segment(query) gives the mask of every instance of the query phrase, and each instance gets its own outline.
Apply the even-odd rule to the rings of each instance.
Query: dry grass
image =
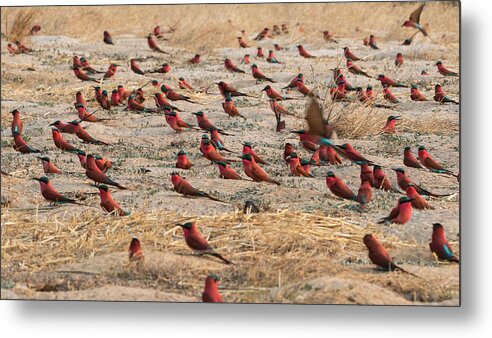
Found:
[[[2,27],[2,31],[7,37],[10,41],[22,40],[29,35],[30,30],[35,23],[40,13],[39,9],[26,7],[20,9],[13,15],[13,19],[11,23],[10,22],[9,8],[2,8],[1,15],[2,22],[4,23],[4,27]]]

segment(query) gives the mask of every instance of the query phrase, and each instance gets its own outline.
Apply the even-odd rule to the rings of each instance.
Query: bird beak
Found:
[[[184,227],[184,224],[176,224],[176,226]]]
[[[397,120],[401,120],[401,116],[394,116],[394,119]]]
[[[32,178],[32,180],[40,181],[40,179],[38,178]]]
[[[50,126],[54,126],[56,124],[53,123],[51,124],[48,125]]]

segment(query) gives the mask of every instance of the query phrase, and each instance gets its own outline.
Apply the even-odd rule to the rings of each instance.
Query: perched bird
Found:
[[[188,90],[192,92],[194,91],[194,89],[183,77],[179,77],[178,80],[179,80],[178,85],[180,89],[184,89]]]
[[[297,91],[304,96],[313,96],[315,95],[312,90],[307,87],[304,83],[304,82],[298,80],[296,86]],[[317,98],[319,98],[318,96]]]
[[[421,4],[415,11],[411,13],[411,14],[408,21],[407,19],[402,25],[402,27],[406,27],[415,28],[419,30],[424,36],[428,36],[428,34],[422,25],[420,25],[420,17],[425,4]]]
[[[338,43],[337,41],[333,39],[333,34],[330,32],[326,30],[322,32],[323,36],[323,39],[327,42],[331,42]]]
[[[250,56],[249,54],[245,54],[242,60],[241,61],[242,64],[249,64],[250,62]]]
[[[273,51],[274,50],[269,50],[269,51],[268,55],[266,59],[268,63],[281,64],[282,64],[276,57]]]
[[[224,65],[226,69],[234,73],[244,73],[246,72],[240,69],[235,65],[232,62],[229,58],[226,58],[224,61]]]
[[[96,161],[94,155],[86,155],[86,168],[85,172],[87,177],[93,181],[97,183],[115,186],[121,189],[128,189],[112,180],[97,166]]]
[[[367,159],[358,152],[353,146],[348,143],[344,143],[346,144],[339,145],[335,145],[334,148],[338,153],[352,162],[354,162],[361,161],[369,164],[373,164],[373,162]]]
[[[381,243],[377,239],[373,234],[366,234],[363,239],[364,243],[369,251],[369,257],[372,263],[376,265],[385,270],[392,271],[398,270],[404,273],[406,273],[418,278],[419,277],[403,269],[395,264],[387,251]]]
[[[44,176],[40,178],[33,178],[33,180],[35,180],[39,182],[42,196],[47,200],[51,202],[58,203],[62,203],[81,204],[74,200],[66,197],[59,193],[53,186],[50,181],[48,177]]]
[[[114,45],[112,38],[109,32],[108,31],[104,31],[103,34],[103,39],[104,43],[112,45]]]
[[[357,100],[362,103],[370,103],[371,101],[368,97],[364,91],[362,87],[357,87],[356,90]]]
[[[196,116],[198,124],[198,125],[202,130],[207,131],[213,128],[217,129],[219,133],[226,135],[229,135],[220,129],[215,127],[208,119],[204,112],[200,111],[197,112],[192,112],[192,114]]]
[[[210,195],[195,188],[188,182],[180,176],[176,171],[171,174],[171,181],[173,185],[175,191],[187,197],[205,197],[211,200],[224,203],[224,202]]]
[[[355,64],[353,63],[351,59],[347,58],[346,65],[349,72],[355,75],[362,75],[371,78],[371,77],[368,73],[364,71],[359,67]]]
[[[226,162],[219,161],[214,163],[217,164],[219,171],[220,178],[227,179],[242,180],[242,177],[233,169]]]
[[[412,83],[410,93],[410,97],[412,101],[428,101],[428,100],[418,89],[417,85],[413,84]]]
[[[310,173],[306,171],[304,167],[301,165],[300,160],[297,154],[298,153],[293,152],[290,156],[289,162],[291,174],[295,176],[313,177]]]
[[[396,121],[400,120],[400,116],[396,116],[390,115],[387,119],[385,126],[382,129],[382,133],[393,134],[395,134],[396,133],[395,126]]]
[[[45,174],[60,174],[62,173],[60,169],[59,169],[51,162],[50,158],[46,157],[38,157],[42,162],[43,170]]]
[[[255,64],[253,64],[251,68],[252,70],[252,75],[254,79],[256,79],[257,82],[267,81],[273,83],[275,83],[276,82],[272,79],[266,76],[259,70],[257,65]]]
[[[74,129],[76,136],[84,142],[99,145],[108,145],[110,144],[103,141],[98,140],[89,134],[82,126],[79,121],[75,120],[75,121],[68,122],[73,125],[74,125]]]
[[[170,104],[167,100],[163,95],[162,93],[156,93],[154,94],[154,98],[157,107],[162,109],[166,107],[168,107],[175,111],[181,112],[182,111],[178,108]]]
[[[196,54],[194,57],[188,60],[188,63],[193,64],[199,64],[200,62],[200,56],[201,56],[200,54]]]
[[[365,93],[367,97],[369,100],[373,100],[374,99],[373,88],[371,85],[369,85],[366,87],[366,91]]]
[[[147,42],[148,46],[152,51],[161,53],[166,54],[170,54],[166,52],[159,48],[156,42],[150,33],[147,37]]]
[[[389,86],[385,85],[383,85],[383,98],[391,103],[396,104],[400,102],[396,97],[391,91]]]
[[[403,168],[397,168],[395,169],[391,169],[396,172],[398,185],[402,190],[406,191],[408,184],[412,183],[415,188],[420,195],[423,195],[435,197],[443,197],[451,195],[449,194],[439,194],[433,193],[419,186],[413,182],[412,181],[406,174]]]
[[[224,110],[228,115],[230,117],[234,117],[238,116],[244,119],[244,120],[248,120],[244,116],[240,114],[238,110],[235,106],[232,98],[230,93],[228,93],[225,99],[225,102],[221,104]]]
[[[430,209],[434,209],[433,207],[429,205],[427,201],[418,193],[413,184],[414,183],[409,183],[406,190],[406,194],[408,198],[412,199],[411,203],[413,208],[420,210]]]
[[[408,85],[401,83],[395,81],[388,77],[383,74],[379,74],[378,76],[378,80],[380,81],[382,86],[395,87],[403,87],[408,88]]]
[[[343,164],[339,155],[332,147],[324,145],[320,145],[319,150],[320,159],[329,163],[332,165],[336,165]]]
[[[218,86],[218,88],[222,96],[225,98],[227,97],[227,94],[229,94],[233,97],[244,96],[250,96],[246,94],[238,91],[235,87],[223,81],[218,82],[220,83],[216,83]]]
[[[160,26],[158,25],[156,26],[155,26],[153,30],[154,36],[158,39],[164,38],[163,37]]]
[[[290,133],[294,133],[299,135],[300,143],[304,149],[310,152],[315,152],[317,148],[317,144],[315,143],[316,139],[316,135],[314,137],[305,130],[294,130]]]
[[[421,169],[423,168],[421,164],[413,154],[411,151],[411,147],[407,146],[404,150],[404,155],[403,162],[405,166],[414,168]]]
[[[395,65],[397,68],[402,66],[404,62],[403,54],[400,52],[398,52],[395,58]]]
[[[222,156],[217,150],[215,144],[212,143],[206,134],[202,136],[202,140],[201,142],[200,149],[204,157],[212,162],[224,162],[228,163],[233,162],[237,162],[240,160],[227,159]]]
[[[108,186],[103,184],[102,184],[95,186],[99,189],[100,199],[100,205],[102,209],[109,213],[113,213],[116,215],[121,216],[125,216],[130,215],[130,212],[124,210],[119,206],[117,202],[115,202],[110,193],[109,190]]]
[[[374,187],[377,189],[394,192],[398,193],[402,193],[399,190],[394,187],[384,171],[383,171],[382,167],[378,165],[374,165],[373,177],[374,179]]]
[[[299,45],[297,46],[299,54],[299,55],[305,58],[315,58],[317,57],[312,55],[306,51],[303,45]]]
[[[300,73],[295,77],[293,78],[287,86],[282,88],[283,89],[297,89],[297,85],[299,81],[300,82],[304,83],[305,79],[304,80],[304,75],[301,73]]]
[[[398,201],[397,206],[391,210],[390,214],[386,217],[382,218],[381,220],[376,223],[381,224],[389,224],[393,223],[400,224],[405,224],[410,220],[412,213],[413,208],[411,203],[413,199],[406,197],[401,197]]]
[[[218,253],[210,246],[205,238],[201,234],[198,230],[195,222],[187,222],[186,224],[177,224],[182,227],[186,244],[198,255],[210,255],[218,258],[226,264],[232,264],[232,262],[228,260]]]
[[[183,150],[180,150],[177,156],[177,160],[176,165],[175,163],[176,168],[184,169],[188,170],[189,169],[194,165],[187,159],[186,154]]]
[[[363,181],[367,181],[369,182],[371,187],[374,187],[374,179],[373,172],[370,168],[368,163],[363,161],[356,161],[354,163],[360,166],[360,176],[361,182]]]
[[[135,261],[140,262],[144,259],[144,256],[142,248],[140,242],[137,238],[132,238],[129,249],[129,261],[131,262]]]
[[[434,160],[429,154],[424,146],[420,146],[418,149],[418,155],[419,159],[423,166],[424,166],[432,172],[445,173],[454,175],[454,173],[453,172],[449,170],[444,168],[443,165]]]
[[[166,74],[170,72],[171,70],[171,68],[169,64],[167,63],[163,63],[160,68],[157,68],[153,70],[146,71],[146,73],[153,73]]]
[[[88,61],[85,57],[81,57],[80,60],[80,68],[88,73],[93,74],[102,73],[106,73],[103,71],[99,71],[94,68],[90,65]]]
[[[273,99],[277,101],[286,100],[293,100],[294,98],[283,96],[278,93],[274,88],[269,85],[267,85],[261,90],[264,91],[270,99]]]
[[[275,51],[280,51],[284,49],[284,48],[277,43],[275,43],[274,46]]]
[[[111,106],[116,107],[120,106],[124,106],[125,105],[123,101],[119,95],[117,88],[112,90],[111,98],[110,103],[111,101]]]
[[[289,112],[287,109],[280,105],[276,99],[271,98],[270,100],[269,98],[269,105],[272,111],[277,115],[281,116],[282,114],[285,115],[295,116],[295,114]]]
[[[448,97],[445,93],[441,85],[440,84],[436,84],[435,87],[435,93],[434,97],[433,97],[435,101],[441,103],[441,104],[450,103],[458,104],[460,103]]]
[[[183,131],[183,128],[190,128],[191,126],[179,118],[178,113],[171,110],[170,107],[165,107],[167,108],[164,108],[165,119],[168,124],[171,128],[177,132],[179,132]]]
[[[190,99],[190,97],[180,94],[175,91],[169,87],[165,85],[161,85],[161,90],[169,100],[174,101],[178,101],[182,100],[191,103],[196,103]]]
[[[376,43],[376,39],[374,35],[370,35],[369,39],[369,43],[368,43],[371,48],[376,50],[380,49],[379,48]]]
[[[204,290],[202,294],[202,301],[205,303],[222,303],[223,301],[218,289],[219,278],[218,276],[214,274],[210,274],[206,279],[205,281],[205,285]]]
[[[91,77],[80,68],[78,67],[72,67],[72,69],[74,73],[77,78],[83,81],[93,81],[99,83],[100,80]]]
[[[328,171],[326,177],[326,183],[330,191],[336,196],[340,198],[354,201],[358,202],[358,198],[342,180],[335,175],[332,171]]]
[[[358,61],[362,60],[362,59],[356,56],[352,53],[348,47],[344,47],[343,49],[344,51],[344,55],[346,59],[351,59],[353,61]]]
[[[55,146],[63,151],[72,152],[78,152],[79,150],[74,146],[68,143],[63,137],[58,129],[54,127],[52,127],[52,136]]]
[[[258,165],[253,157],[249,154],[244,154],[240,157],[242,160],[243,168],[247,176],[251,178],[256,182],[260,182],[264,181],[270,183],[278,185],[281,183],[273,179]]]
[[[249,46],[243,39],[242,37],[237,37],[238,41],[239,44],[241,48],[248,48]]]
[[[367,203],[368,204],[372,199],[372,191],[371,184],[370,182],[366,180],[362,180],[361,183],[360,187],[358,191],[357,199],[362,209],[364,209]]]
[[[131,70],[135,73],[140,75],[144,75],[145,74],[144,71],[143,72],[138,64],[136,59],[131,59],[130,62]]]
[[[82,93],[83,92],[78,91],[76,94],[76,101],[74,105],[76,108],[80,106],[87,108],[87,104],[85,99]]]
[[[437,66],[438,70],[438,71],[441,75],[448,76],[454,76],[458,77],[460,75],[456,72],[454,72],[449,70],[443,65],[441,61],[437,61],[435,65]]]
[[[435,253],[438,258],[442,260],[446,260],[452,262],[459,263],[459,259],[454,254],[451,247],[446,238],[443,226],[439,223],[434,223],[433,226],[432,240],[429,244],[430,249],[432,253]]]
[[[286,163],[287,165],[289,164],[290,156],[294,151],[294,149],[291,143],[285,143],[283,155],[283,159]]]
[[[19,132],[17,133],[22,134],[23,130],[23,123],[20,117],[20,112],[16,109],[15,109],[11,111],[13,118],[11,126],[12,137],[14,134],[14,132]]]
[[[262,164],[264,165],[268,165],[269,163],[264,160],[253,150],[251,142],[247,142],[247,141],[243,143],[243,147],[242,152],[243,155],[248,154],[252,156],[256,163]]]

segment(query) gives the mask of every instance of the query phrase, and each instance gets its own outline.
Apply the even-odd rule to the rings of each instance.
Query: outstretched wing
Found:
[[[418,9],[411,13],[409,20],[414,22],[418,24],[420,23],[420,16],[425,5],[426,4],[421,4],[423,5],[420,5]]]
[[[324,136],[326,132],[325,127],[323,115],[323,110],[321,105],[316,98],[311,98],[307,107],[305,117],[307,121],[308,125],[309,134]]]

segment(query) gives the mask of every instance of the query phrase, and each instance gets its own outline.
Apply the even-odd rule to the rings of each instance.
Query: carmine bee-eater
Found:
[[[76,152],[78,158],[80,162],[81,167],[84,169],[86,169],[87,158],[86,158],[87,156],[85,152],[81,150],[80,150]]]
[[[172,110],[180,112],[182,111],[178,108],[170,104],[167,100],[163,95],[162,93],[156,93],[154,94],[154,98],[157,107],[162,109],[166,107],[170,107]]]
[[[384,171],[383,171],[382,167],[378,165],[374,165],[373,177],[374,179],[374,187],[377,189],[399,193],[401,193],[398,189],[394,188],[391,182]]]
[[[206,279],[205,281],[205,285],[204,290],[202,293],[202,301],[205,303],[222,303],[223,301],[218,289],[219,280],[218,276],[214,274],[210,274]]]
[[[94,86],[94,96],[96,100],[99,104],[102,104],[102,90],[100,86]]]
[[[402,66],[404,62],[403,54],[400,52],[398,52],[395,58],[395,65],[397,68]]]
[[[387,251],[384,247],[373,234],[366,234],[363,239],[364,243],[366,246],[369,252],[368,251],[369,258],[373,264],[374,264],[385,270],[392,271],[398,270],[404,273],[411,275],[415,277],[421,278],[409,272],[396,265]]]
[[[350,59],[353,61],[358,61],[362,60],[362,59],[356,56],[352,53],[348,47],[344,47],[343,50],[344,50],[344,54],[345,58]]]
[[[144,256],[140,241],[136,238],[132,238],[129,249],[129,261],[131,262],[135,261],[140,262],[144,259]]]
[[[266,76],[259,70],[257,65],[255,64],[253,64],[251,68],[252,70],[252,75],[254,79],[256,79],[257,82],[267,81],[268,82],[274,83],[276,82],[272,79]]]
[[[34,35],[38,33],[39,33],[39,32],[41,29],[40,25],[37,24],[33,26],[30,31],[30,35]]]
[[[410,93],[410,97],[412,101],[428,101],[428,100],[418,89],[417,85],[413,84],[412,83]]]
[[[370,35],[369,39],[369,43],[368,43],[371,48],[377,50],[380,48],[377,46],[376,39],[374,35]]]
[[[334,146],[330,139],[333,129],[328,127],[323,115],[323,108],[317,99],[314,95],[310,95],[310,100],[307,106],[305,113],[305,118],[307,122],[308,126],[308,130],[300,134],[301,141],[304,140],[319,145]],[[314,148],[313,152],[317,150]]]
[[[413,208],[411,203],[413,199],[406,197],[401,197],[398,201],[397,206],[391,210],[390,214],[386,217],[382,218],[381,220],[376,223],[381,224],[389,224],[393,223],[400,224],[405,224],[410,220],[412,213]]]
[[[108,169],[112,168],[112,162],[106,158],[101,156],[101,155],[94,154],[95,161],[98,168],[105,173]]]
[[[146,71],[146,73],[156,73],[165,74],[170,72],[171,70],[171,68],[169,64],[167,63],[163,63],[160,68],[157,68],[153,70]]]
[[[459,263],[459,260],[454,254],[451,247],[446,238],[443,226],[439,223],[435,223],[433,226],[432,240],[429,245],[431,252],[436,254],[439,259],[457,263]]]
[[[252,40],[259,41],[260,41],[267,37],[271,37],[270,31],[268,27],[266,27]]]
[[[86,170],[85,172],[87,177],[97,183],[115,186],[121,189],[127,189],[118,183],[112,180],[97,166],[95,156],[90,154],[86,156]]]
[[[387,85],[383,85],[383,98],[391,103],[396,104],[400,102],[396,97],[391,91],[389,86]]]
[[[170,54],[166,52],[159,48],[156,42],[150,33],[147,37],[147,42],[148,46],[152,51],[161,53],[166,54]]]
[[[273,50],[269,50],[268,57],[266,59],[268,63],[281,64],[283,63],[279,61],[274,54]]]
[[[322,32],[323,36],[323,39],[327,42],[331,42],[338,43],[337,41],[333,39],[333,34],[330,32],[326,30]]]
[[[240,69],[232,63],[232,62],[229,58],[225,58],[227,59],[224,59],[224,65],[226,69],[234,73],[244,73],[246,72]]]
[[[37,178],[33,178],[33,180],[37,180],[40,184],[40,188],[42,196],[47,200],[54,203],[60,203],[81,204],[76,201],[72,199],[66,197],[59,193],[53,186],[50,181],[48,177],[44,176],[43,177]]]
[[[259,47],[257,48],[257,52],[256,56],[259,58],[263,58],[264,57],[264,53],[261,47]]]
[[[112,213],[119,216],[125,216],[130,215],[130,212],[124,210],[119,206],[117,202],[115,202],[110,193],[109,190],[108,186],[103,184],[102,184],[95,186],[99,189],[100,197],[100,205],[102,209],[109,213]]]
[[[53,127],[52,130],[52,136],[55,146],[63,151],[72,152],[77,152],[80,150],[75,147],[67,142],[62,136],[60,132],[57,128]],[[74,131],[75,133],[75,128]]]
[[[301,81],[297,81],[296,86],[297,91],[300,93],[304,96],[309,96],[314,95],[314,94],[311,89],[310,89]]]
[[[289,165],[290,156],[294,151],[294,149],[291,143],[285,143],[283,155],[283,160],[287,163],[285,164]]]
[[[388,77],[383,74],[379,74],[378,76],[378,80],[380,81],[382,86],[387,85],[385,86],[392,87],[403,87],[408,88],[408,85],[401,83],[395,81]]]
[[[435,65],[437,66],[438,70],[438,71],[441,75],[448,76],[458,76],[460,75],[456,72],[451,71],[446,68],[442,63],[441,61],[437,61]]]
[[[275,51],[280,51],[284,49],[284,48],[277,43],[275,43],[274,46]]]
[[[191,103],[196,103],[190,99],[190,97],[180,94],[175,91],[169,87],[165,85],[162,85],[161,87],[161,91],[166,95],[167,99],[168,99],[172,101],[178,101],[182,100]]]
[[[94,74],[105,73],[104,71],[99,71],[94,68],[90,65],[88,61],[85,57],[81,57],[80,60],[80,64],[81,64],[80,68],[90,74]]]
[[[175,191],[180,194],[184,195],[186,197],[205,197],[211,200],[224,203],[224,202],[210,195],[195,188],[188,182],[183,178],[176,172],[171,173],[171,180]]]
[[[355,75],[362,75],[371,78],[371,76],[365,71],[364,71],[359,67],[355,64],[353,63],[351,59],[347,58],[347,60],[346,65],[349,72]]]
[[[429,205],[427,201],[418,193],[413,184],[414,183],[409,183],[406,190],[406,194],[408,198],[412,199],[411,203],[413,208],[420,210],[430,209],[434,209],[433,207]]]
[[[99,80],[91,77],[84,72],[81,68],[77,67],[72,67],[72,69],[74,73],[77,78],[83,81],[93,81],[99,83]]]
[[[180,150],[177,156],[177,160],[175,166],[177,168],[183,169],[187,170],[191,168],[193,165],[188,159],[185,152],[182,150]]]
[[[291,133],[294,133],[299,135],[300,143],[304,149],[311,152],[315,152],[317,148],[316,144],[313,139],[312,141],[312,136],[305,130],[293,130],[295,131],[291,131]]]
[[[371,101],[367,96],[362,87],[357,87],[356,90],[357,100],[362,103],[369,103]]]
[[[360,176],[361,182],[363,181],[367,181],[370,183],[371,187],[374,187],[374,179],[373,172],[370,168],[368,163],[363,161],[356,161],[355,164],[359,165],[361,169],[360,172]]]
[[[241,61],[242,64],[249,64],[250,62],[250,56],[249,54],[245,54],[242,60]]]
[[[357,197],[342,180],[335,175],[333,171],[328,171],[326,177],[326,184],[330,191],[336,196],[340,198],[354,201],[358,201]]]
[[[296,89],[297,87],[298,82],[300,82],[304,83],[305,79],[303,74],[301,73],[300,73],[295,77],[293,78],[287,86],[282,88],[283,89]]]
[[[108,95],[108,92],[105,90],[104,89],[101,93],[101,100],[100,104],[101,108],[102,108],[109,111],[111,110],[111,100]]]
[[[448,97],[445,93],[441,85],[440,84],[436,84],[435,87],[435,93],[434,97],[433,97],[435,101],[441,103],[441,104],[450,103],[458,104],[460,103]]]
[[[320,159],[333,165],[337,165],[342,164],[341,158],[340,157],[338,153],[331,147],[324,145],[320,145],[319,150]]]
[[[271,109],[274,113],[280,117],[282,114],[285,115],[295,116],[295,114],[291,113],[285,108],[278,103],[276,99],[271,99],[273,98],[269,99],[269,105]]]
[[[228,260],[218,253],[210,246],[205,238],[201,234],[198,230],[195,222],[190,222],[183,224],[177,224],[182,227],[186,244],[199,256],[204,255],[208,255],[219,258],[221,260],[226,264],[232,264],[232,262]]]
[[[125,104],[119,95],[117,88],[112,90],[111,101],[111,105],[115,107],[122,106],[126,105]]]
[[[194,57],[188,60],[188,63],[193,64],[199,64],[200,62],[200,56],[201,56],[200,54],[196,54]]]
[[[261,90],[264,91],[270,99],[279,100],[293,100],[294,98],[283,96],[278,93],[274,88],[269,85],[267,85]]]
[[[194,91],[193,87],[182,77],[179,77],[178,86],[181,90],[182,89],[188,90],[192,92]]]
[[[60,174],[62,173],[60,169],[59,169],[51,162],[50,158],[46,157],[38,157],[42,162],[43,170],[45,174]]]
[[[144,75],[145,73],[143,72],[138,64],[136,59],[131,59],[130,62],[131,70],[135,73],[140,75]]]
[[[234,169],[230,168],[228,164],[225,162],[218,161],[220,162],[215,162],[215,164],[217,164],[219,170],[219,174],[220,178],[227,179],[241,180],[243,179]]]
[[[224,162],[228,163],[233,162],[238,162],[238,160],[228,159],[224,158],[216,149],[214,145],[210,140],[207,135],[203,135],[207,137],[202,137],[201,147],[200,148],[204,157],[212,162]]]
[[[108,145],[110,144],[103,141],[98,140],[89,134],[82,126],[79,121],[75,120],[75,121],[68,122],[73,125],[74,125],[74,128],[76,136],[84,142],[93,144],[98,145]]]
[[[305,58],[315,58],[317,57],[312,55],[306,51],[303,45],[298,45],[297,48],[300,56],[304,57]]]
[[[227,94],[229,94],[233,97],[244,96],[250,96],[246,94],[238,91],[235,87],[223,81],[218,82],[220,83],[216,83],[218,86],[218,88],[222,96],[225,98],[227,97]]]
[[[420,25],[420,16],[425,5],[426,4],[421,4],[415,11],[411,13],[411,14],[408,21],[407,19],[402,25],[402,27],[406,27],[415,28],[419,30],[424,36],[428,36],[428,34],[422,25]]]
[[[124,86],[122,85],[118,85],[118,92],[121,99],[124,100],[129,99],[127,98],[131,95],[131,91],[129,90],[125,90]]]
[[[160,26],[158,25],[154,27],[153,32],[154,36],[158,39],[163,38],[163,37]]]
[[[234,117],[238,116],[244,119],[244,120],[248,120],[244,116],[240,114],[238,110],[235,106],[232,98],[230,93],[228,93],[225,99],[225,102],[221,104],[224,110],[229,116],[230,117]]]
[[[18,49],[13,45],[11,44],[13,43],[8,43],[7,46],[8,52],[13,55],[14,55],[22,53],[22,51]]]
[[[237,37],[239,45],[242,48],[247,48],[249,47],[248,44],[244,41],[242,37]]]
[[[30,48],[25,46],[24,44],[19,41],[15,41],[15,43],[18,49],[21,53],[29,54],[29,53],[33,52],[33,49]]]
[[[98,110],[93,111],[95,112],[89,113],[83,105],[78,105],[76,107],[79,119],[82,121],[89,122],[99,122],[109,120],[111,119],[106,118],[98,118],[95,114]],[[61,123],[64,127],[61,128],[63,129],[58,128],[58,124],[52,124],[59,129],[60,129],[60,132],[70,133],[74,133],[73,126],[67,123]],[[55,123],[59,122],[60,121],[56,121]],[[64,128],[67,127],[67,129]]]
[[[279,185],[281,183],[273,179],[258,165],[252,155],[248,154],[244,154],[240,157],[242,160],[243,168],[247,176],[251,178],[256,182],[262,182],[262,181]]]
[[[419,186],[413,182],[412,181],[408,176],[406,176],[405,170],[401,168],[397,168],[395,169],[391,169],[396,172],[398,185],[402,190],[406,191],[408,184],[412,183],[416,190],[420,195],[423,195],[435,197],[443,197],[451,195],[449,194],[436,194],[429,191]]]
[[[390,115],[387,119],[385,126],[382,128],[382,132],[381,133],[391,134],[395,134],[396,132],[395,127],[396,121],[400,120],[401,117],[400,116],[396,116]]]
[[[418,155],[419,159],[423,166],[424,166],[432,172],[445,173],[455,176],[453,172],[449,170],[444,168],[443,165],[434,160],[429,154],[424,146],[420,146],[418,149]]]
[[[301,165],[306,172],[311,175],[310,167],[314,164],[312,160],[310,160],[302,159],[300,162]]]
[[[403,162],[405,166],[415,168],[421,169],[423,168],[421,164],[413,154],[411,151],[411,147],[407,146],[404,150],[404,155]]]
[[[87,104],[85,99],[82,93],[83,92],[78,91],[76,94],[76,101],[74,105],[76,107],[80,105],[81,105],[86,108],[87,108]]]
[[[217,128],[209,121],[204,112],[200,111],[196,112],[192,112],[192,114],[196,116],[198,124],[198,125],[202,130],[207,131],[211,129],[211,128],[215,128],[218,129],[219,133],[225,134],[223,132],[223,131]]]
[[[353,162],[361,161],[369,164],[373,164],[373,162],[367,159],[363,156],[352,146],[348,143],[343,144],[334,146],[336,151],[344,157]]]
[[[114,45],[112,38],[109,32],[108,31],[104,31],[103,34],[103,39],[104,43],[112,45]]]
[[[179,132],[183,131],[183,128],[188,128],[182,125],[187,123],[181,120],[177,114],[177,112],[172,111],[169,107],[165,107],[167,108],[164,108],[165,119],[169,126],[174,130],[179,133]],[[182,123],[179,123],[180,119]]]
[[[366,95],[370,100],[374,99],[373,88],[371,85],[368,85],[366,88]]]
[[[11,128],[12,136],[16,131],[20,134],[22,134],[23,130],[23,123],[21,119],[20,118],[20,112],[16,109],[15,109],[11,111],[13,118],[11,126]]]
[[[220,138],[219,131],[217,128],[214,127],[209,129],[210,134],[210,138],[211,140],[218,150],[222,151],[233,152],[225,147],[225,145],[222,139]]]
[[[362,209],[364,209],[367,203],[368,204],[372,199],[372,189],[371,184],[369,181],[363,180],[362,179],[360,187],[358,191],[357,199]]]
[[[295,176],[314,177],[306,171],[300,163],[300,160],[297,154],[298,153],[293,152],[290,156],[289,163],[291,174]]]

